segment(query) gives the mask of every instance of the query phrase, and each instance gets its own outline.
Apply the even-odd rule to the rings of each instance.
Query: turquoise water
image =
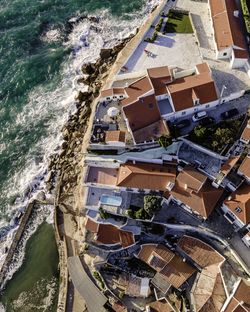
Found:
[[[60,131],[69,114],[74,112],[75,108],[74,98],[77,90],[82,86],[77,86],[73,83],[81,73],[81,63],[95,60],[98,56],[101,48],[112,46],[120,39],[132,32],[146,19],[147,15],[159,0],[21,0],[0,0],[0,239],[5,239],[0,245],[0,264],[4,249],[9,243],[6,234],[10,228],[9,223],[15,213],[20,209],[24,208],[29,198],[33,196],[36,191],[43,189],[43,182],[46,175],[46,167],[50,154],[57,151],[61,140]],[[5,303],[9,300],[17,300],[22,290],[32,296],[32,288],[36,289],[42,283],[50,285],[51,278],[57,278],[54,268],[56,258],[48,256],[45,261],[50,277],[44,274],[45,270],[43,266],[34,265],[35,258],[42,250],[44,240],[51,243],[50,247],[55,248],[54,244],[45,234],[37,235],[43,230],[38,230],[29,246],[31,250],[19,271],[14,276],[13,283],[9,283],[6,290]],[[98,23],[91,22],[87,19],[82,19],[70,28],[68,21],[82,14],[88,14],[97,15],[100,19]],[[37,302],[47,296],[44,292],[38,291]],[[88,46],[84,46],[83,42],[88,42]],[[38,249],[33,245],[37,243]]]
[[[76,68],[75,59],[89,60],[91,55],[97,57],[100,47],[135,29],[146,16],[145,2],[151,9],[155,1],[137,0],[44,0],[0,0],[0,7],[0,162],[0,228],[4,220],[8,221],[13,209],[13,202],[18,207],[22,205],[19,196],[37,187],[30,183],[36,174],[41,173],[49,150],[56,147],[55,139],[66,116],[64,116],[73,106],[72,100],[68,100],[69,95],[74,93],[71,91],[73,77],[76,72],[80,72],[80,66]],[[79,41],[81,33],[81,28],[84,29],[84,21],[75,27],[71,33],[68,32],[67,21],[71,18],[83,13],[97,14],[103,17],[100,27],[102,31],[98,34],[90,33],[90,40],[94,42],[94,46],[82,49],[78,55],[72,57],[72,51]]]

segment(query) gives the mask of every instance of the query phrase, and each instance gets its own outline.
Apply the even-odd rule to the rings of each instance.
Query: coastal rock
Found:
[[[101,49],[100,54],[100,58],[103,60],[109,59],[112,55],[113,50],[111,49]]]
[[[95,64],[90,63],[86,63],[82,65],[82,69],[81,67],[83,73],[89,75],[93,74],[95,71]]]
[[[89,16],[88,19],[89,21],[95,23],[99,23],[100,19],[100,17],[96,16]]]
[[[102,74],[107,71],[108,67],[107,68],[107,64],[103,63],[105,64],[102,64],[99,68],[99,73]]]
[[[77,100],[79,100],[81,102],[85,101],[90,98],[93,94],[92,92],[87,92],[89,91],[85,92],[82,92],[80,90],[77,96]]]

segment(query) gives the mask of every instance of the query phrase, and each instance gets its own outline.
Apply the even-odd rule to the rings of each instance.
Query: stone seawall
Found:
[[[19,242],[22,237],[23,233],[28,222],[31,214],[36,203],[35,199],[34,201],[30,202],[25,210],[25,211],[22,217],[19,225],[18,228],[15,233],[10,247],[7,253],[7,255],[3,264],[0,270],[0,289],[1,291],[4,287],[6,282],[6,275],[8,271],[9,266],[12,260],[17,247]]]

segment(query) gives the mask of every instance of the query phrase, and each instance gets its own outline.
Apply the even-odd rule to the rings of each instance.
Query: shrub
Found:
[[[103,208],[99,208],[99,212],[100,216],[102,219],[106,219],[109,218],[110,214],[106,212]]]
[[[158,144],[159,143],[161,147],[167,148],[168,146],[172,144],[173,141],[171,137],[167,136],[163,136],[165,135],[161,136],[158,140]]]
[[[144,209],[147,214],[151,217],[153,216],[155,212],[156,212],[161,209],[161,204],[162,198],[160,196],[156,196],[146,195],[144,198]]]

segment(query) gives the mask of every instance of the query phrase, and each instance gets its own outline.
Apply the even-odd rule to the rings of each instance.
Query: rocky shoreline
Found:
[[[51,155],[48,167],[49,172],[46,179],[46,188],[49,193],[55,188],[56,182],[60,179],[60,186],[62,193],[72,193],[72,191],[77,184],[77,179],[81,169],[77,166],[82,158],[81,150],[84,134],[88,126],[88,121],[91,113],[93,101],[97,98],[105,80],[108,75],[109,70],[116,60],[118,54],[135,35],[134,34],[124,39],[111,49],[102,49],[100,52],[100,56],[95,63],[87,63],[83,65],[81,69],[84,76],[78,80],[78,83],[84,85],[88,88],[86,92],[79,91],[75,99],[76,101],[76,110],[75,114],[71,115],[62,130],[63,142],[59,153]]]

